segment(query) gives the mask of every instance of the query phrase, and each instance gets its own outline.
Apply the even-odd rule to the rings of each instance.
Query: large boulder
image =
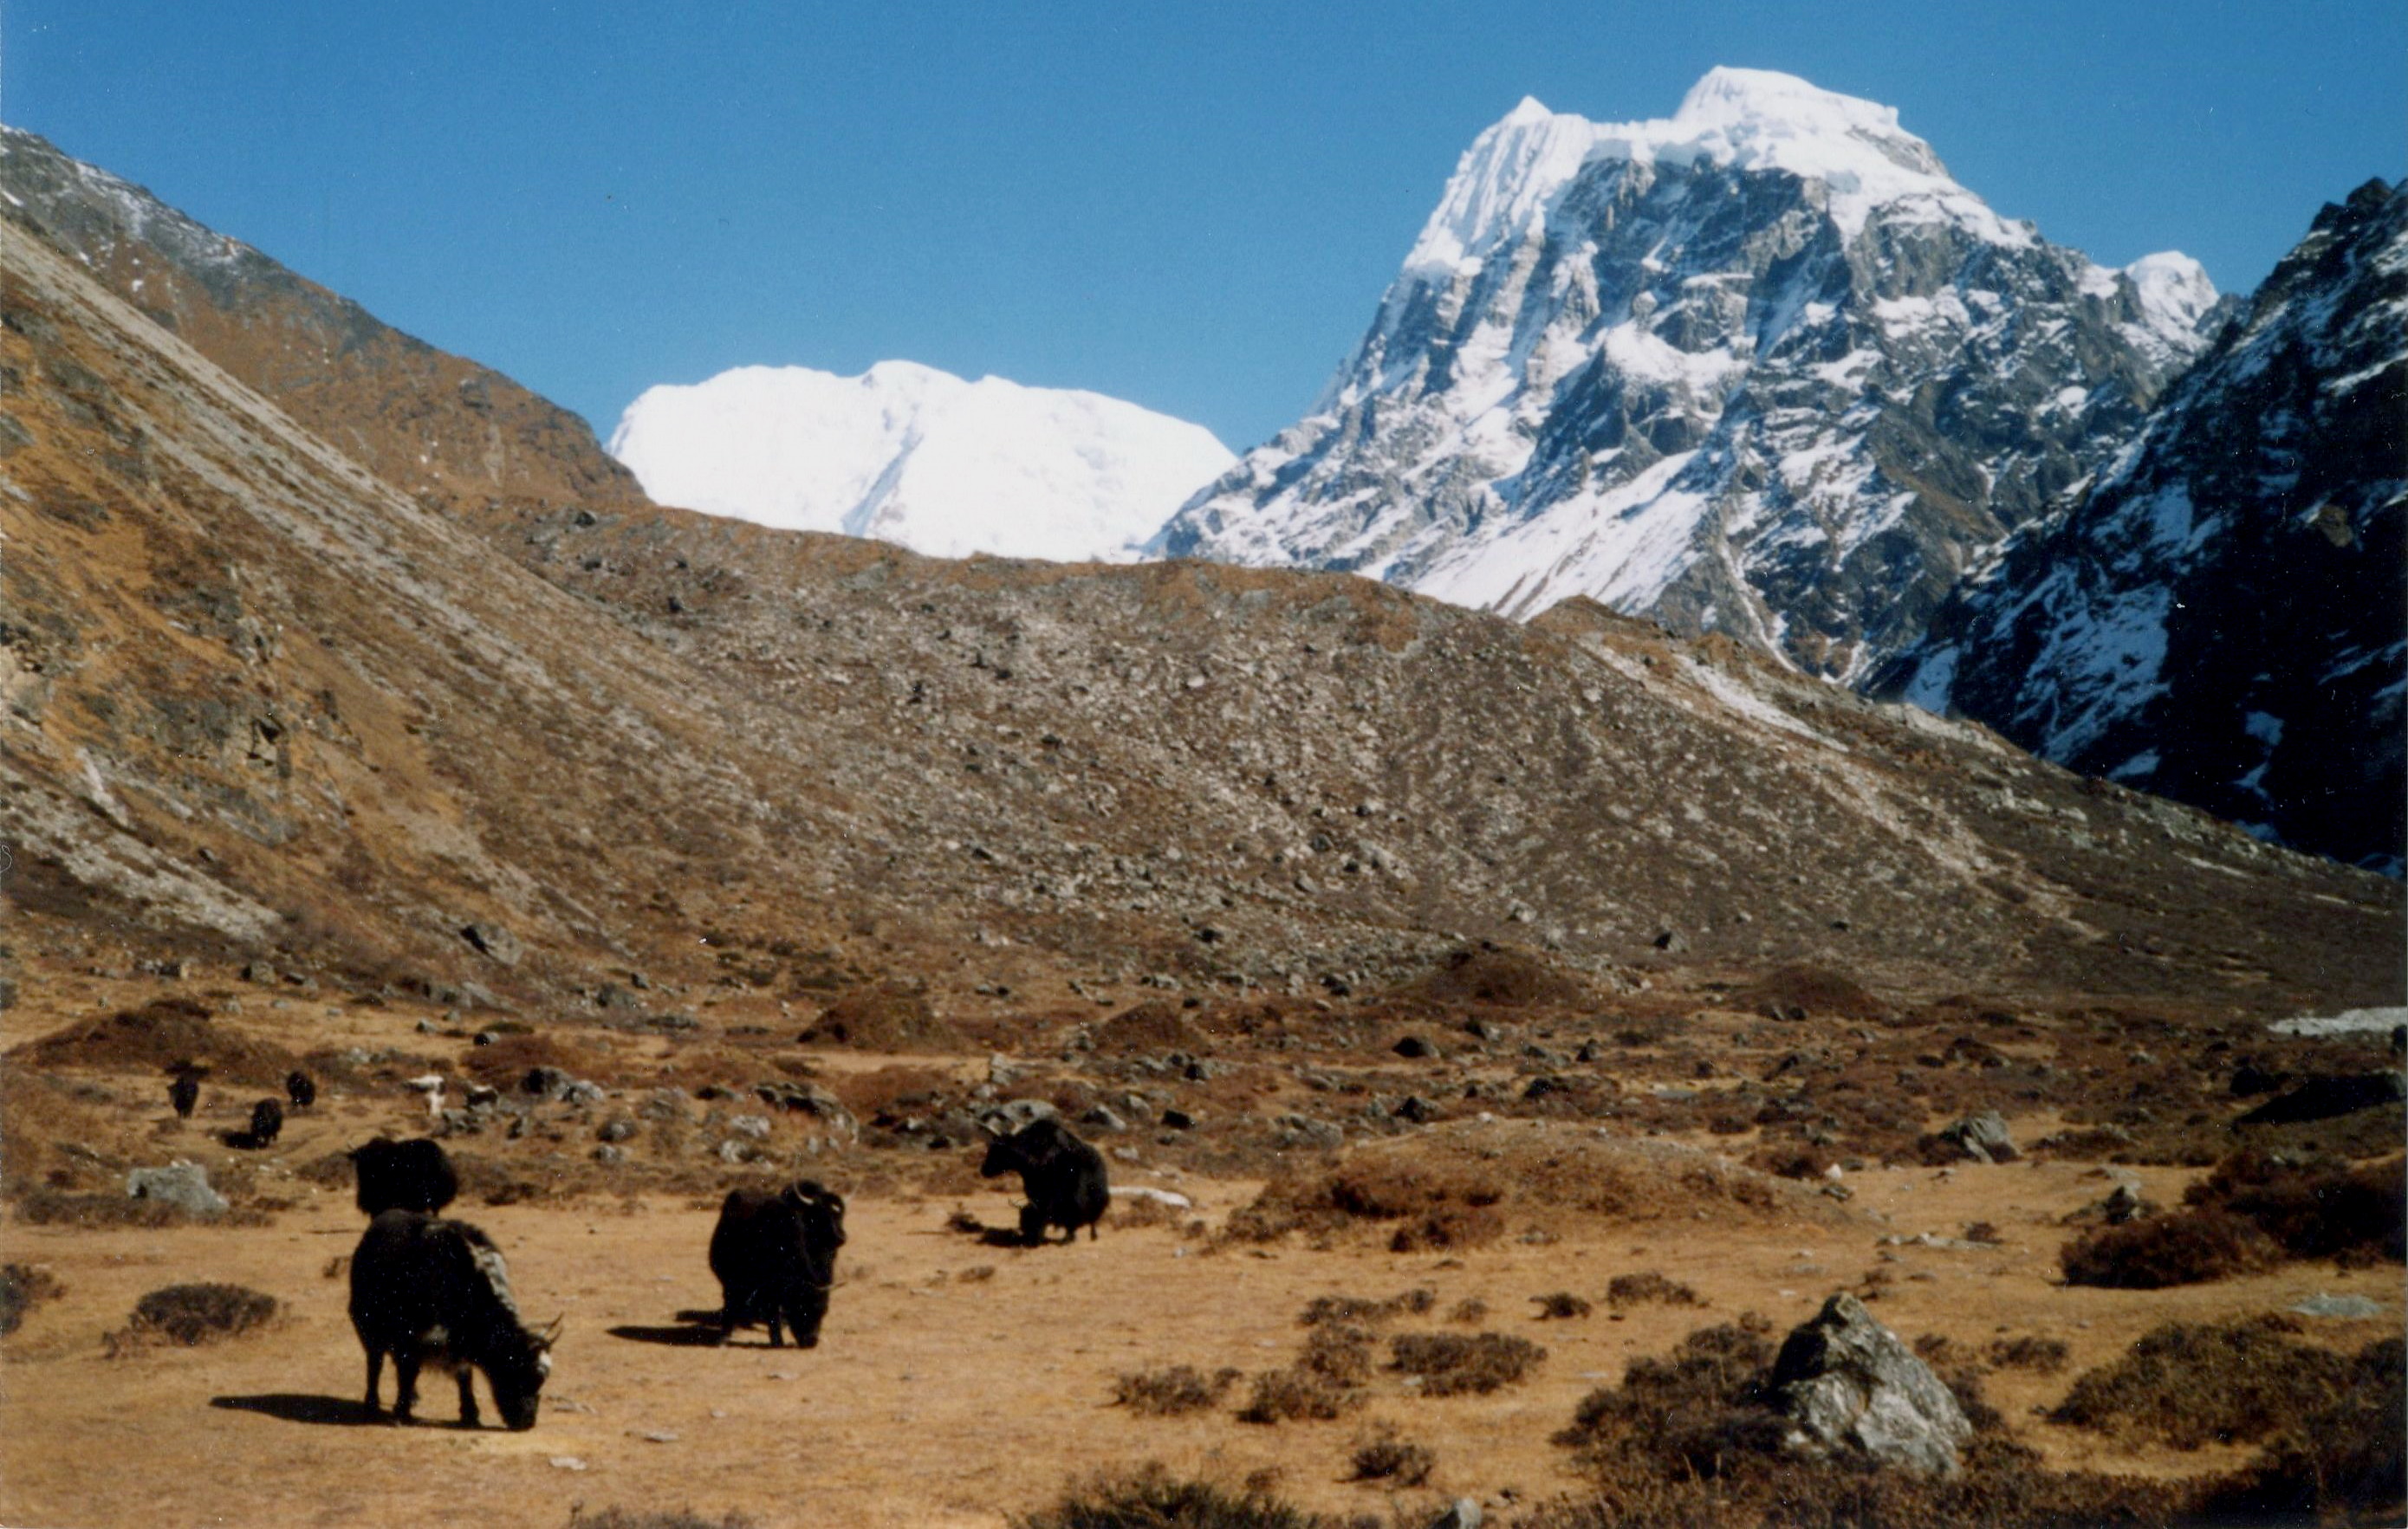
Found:
[[[1854,1295],[1834,1293],[1814,1318],[1790,1332],[1778,1355],[1770,1382],[1775,1408],[1793,1423],[1804,1447],[1857,1452],[1882,1465],[1952,1476],[1959,1467],[1958,1448],[1971,1436],[1972,1426],[1948,1387]]]
[[[1942,1129],[1939,1135],[1974,1161],[1986,1164],[2012,1162],[2020,1156],[2002,1115],[1993,1110],[1962,1119]]]
[[[130,1197],[150,1199],[170,1205],[194,1215],[211,1217],[223,1214],[229,1207],[229,1201],[210,1185],[206,1170],[199,1165],[180,1159],[160,1167],[136,1167],[127,1174],[126,1192]]]

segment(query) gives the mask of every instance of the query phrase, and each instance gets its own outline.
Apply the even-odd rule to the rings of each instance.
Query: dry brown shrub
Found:
[[[2244,1150],[2223,1160],[2210,1176],[2186,1192],[2186,1201],[2193,1207],[2225,1210],[2248,1219],[2295,1258],[2333,1257],[2350,1261],[2403,1260],[2403,1209],[2408,1207],[2408,1179],[2403,1179],[2403,1160],[2357,1165],[2331,1159],[2292,1164],[2258,1150]]]
[[[2146,1334],[2121,1358],[2079,1377],[2050,1420],[2113,1436],[2152,1439],[2185,1450],[2214,1443],[2255,1442],[2271,1436],[2351,1387],[2380,1379],[2379,1374],[2360,1377],[2358,1361],[2294,1340],[2300,1324],[2288,1317],[2267,1315],[2225,1324],[2168,1323]]]
[[[468,1047],[458,1061],[459,1071],[471,1079],[506,1092],[517,1092],[530,1071],[539,1066],[557,1068],[576,1078],[587,1079],[607,1068],[607,1060],[590,1050],[551,1034],[530,1033],[502,1036],[488,1045]]]
[[[1652,1303],[1689,1306],[1698,1304],[1696,1293],[1690,1287],[1671,1280],[1656,1271],[1649,1270],[1616,1276],[1609,1282],[1606,1297],[1610,1307],[1621,1308]]]
[[[2281,1262],[2281,1249],[2251,1222],[2218,1208],[2188,1210],[2090,1231],[2060,1250],[2059,1260],[2068,1283],[2123,1289],[2159,1289],[2262,1271]]]
[[[1489,1309],[1485,1302],[1477,1297],[1465,1297],[1456,1302],[1450,1309],[1447,1315],[1447,1321],[1459,1324],[1469,1325],[1485,1320]]]
[[[1339,1295],[1318,1296],[1309,1303],[1298,1318],[1300,1324],[1311,1326],[1327,1323],[1367,1325],[1382,1323],[1402,1313],[1425,1314],[1435,1307],[1436,1293],[1423,1286],[1396,1295],[1383,1299]]]
[[[882,1112],[929,1103],[959,1091],[953,1073],[940,1066],[910,1064],[891,1064],[866,1072],[836,1074],[827,1080],[831,1093],[859,1119],[867,1122]]]
[[[213,1081],[255,1086],[277,1086],[296,1063],[294,1054],[284,1048],[258,1041],[215,1023],[208,1007],[190,998],[165,996],[140,1007],[81,1022],[22,1045],[8,1053],[11,1059],[42,1068],[79,1067],[120,1072],[158,1072],[190,1064],[205,1065]]]
[[[1431,971],[1399,988],[1398,995],[1453,1007],[1475,1003],[1514,1007],[1584,1006],[1596,997],[1590,984],[1537,953],[1488,941],[1449,952]]]
[[[1010,1520],[1013,1529],[1340,1529],[1339,1522],[1295,1507],[1271,1495],[1273,1482],[1259,1471],[1236,1492],[1211,1483],[1175,1477],[1158,1463],[1149,1463],[1132,1471],[1125,1468],[1092,1478],[1068,1488],[1054,1507]]]
[[[898,984],[888,984],[847,993],[829,1005],[799,1037],[804,1044],[833,1045],[876,1051],[939,1051],[956,1049],[961,1037],[953,1028],[939,1019],[924,997]]]
[[[1782,966],[1732,994],[1732,1004],[1775,1020],[1830,1019],[1868,1021],[1883,1018],[1890,1007],[1851,978],[1810,964]]]
[[[1571,1220],[1687,1220],[1698,1212],[1844,1223],[1856,1220],[1826,1197],[1726,1162],[1695,1147],[1635,1137],[1599,1136],[1583,1129],[1517,1122],[1512,1127],[1468,1123],[1357,1148],[1332,1169],[1289,1171],[1272,1179],[1255,1200],[1230,1216],[1226,1235],[1243,1240],[1268,1240],[1289,1231],[1327,1234],[1361,1221],[1392,1225],[1391,1245],[1402,1250],[1471,1246],[1500,1235],[1509,1223],[1550,1231]]]
[[[2403,1386],[2403,1341],[2394,1336],[2368,1346],[2354,1359],[2351,1389],[2327,1398],[2276,1435],[2254,1464],[2212,1485],[2202,1495],[2198,1513],[2206,1522],[2234,1523],[2402,1522],[2403,1497],[2408,1497],[2408,1436],[2403,1436],[2401,1420],[2408,1410],[2408,1386]]]
[[[160,1339],[189,1347],[237,1336],[267,1323],[280,1309],[274,1296],[225,1282],[171,1285],[143,1295],[136,1304],[126,1334],[136,1343]]]
[[[1158,1370],[1124,1372],[1117,1378],[1114,1403],[1147,1416],[1179,1416],[1216,1407],[1241,1374],[1234,1367],[1223,1367],[1209,1378],[1192,1366],[1182,1364]]]
[[[1376,1480],[1412,1488],[1425,1484],[1436,1465],[1436,1453],[1427,1447],[1401,1436],[1392,1423],[1383,1422],[1357,1443],[1352,1457],[1353,1479]]]
[[[1093,1025],[1090,1035],[1096,1054],[1110,1056],[1156,1053],[1174,1050],[1195,1052],[1204,1048],[1204,1036],[1191,1024],[1178,1001],[1151,998]]]
[[[1297,1360],[1297,1367],[1321,1376],[1340,1386],[1358,1387],[1368,1382],[1373,1368],[1373,1333],[1367,1328],[1343,1324],[1325,1324],[1314,1327],[1308,1335]]]
[[[1987,1351],[1990,1364],[1997,1367],[2025,1369],[2042,1374],[2056,1374],[2063,1369],[2069,1359],[2069,1347],[2060,1340],[2028,1335],[2009,1339],[1993,1340]]]
[[[1543,1348],[1517,1336],[1484,1332],[1470,1335],[1443,1333],[1397,1335],[1390,1341],[1391,1367],[1424,1379],[1423,1394],[1433,1396],[1489,1393],[1520,1380],[1547,1355]]]
[[[705,1518],[687,1510],[632,1509],[612,1506],[590,1512],[580,1504],[572,1504],[567,1529],[753,1529],[754,1521],[733,1511],[717,1520]]]
[[[63,1294],[64,1286],[47,1267],[10,1262],[0,1268],[0,1335],[12,1334],[19,1329],[26,1313],[40,1304]]]
[[[1531,1298],[1540,1304],[1540,1320],[1566,1320],[1588,1317],[1593,1309],[1590,1302],[1570,1292],[1555,1292]]]
[[[1362,1388],[1336,1382],[1324,1374],[1297,1365],[1264,1373],[1255,1378],[1247,1405],[1236,1413],[1240,1421],[1268,1425],[1286,1421],[1328,1421],[1362,1404]]]

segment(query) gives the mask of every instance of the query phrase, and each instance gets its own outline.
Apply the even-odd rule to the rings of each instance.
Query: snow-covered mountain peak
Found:
[[[973,381],[914,362],[882,361],[855,378],[799,367],[738,367],[692,386],[654,386],[627,407],[609,447],[655,500],[778,527],[878,537],[938,557],[991,554],[1053,559],[1125,561],[1185,498],[1233,464],[1233,455],[1206,429],[1096,393],[1027,387],[992,375]]]
[[[1646,166],[1714,164],[1739,171],[1782,171],[1821,187],[1823,203],[1846,237],[1856,237],[1875,207],[1917,200],[1988,242],[2022,248],[2033,241],[2029,227],[2003,220],[1955,181],[1929,145],[1900,127],[1896,108],[1819,88],[1799,77],[1773,71],[1715,67],[1693,85],[1670,118],[1600,123],[1572,113],[1556,113],[1530,96],[1479,136],[1461,159],[1448,187],[1405,263],[1406,273],[1444,276],[1462,271],[1541,230],[1560,195],[1590,162],[1607,158]]]
[[[2124,273],[2132,281],[2143,311],[2153,328],[2195,336],[2203,320],[2220,298],[2204,266],[2188,255],[2172,250],[2148,254],[2124,267]]]
[[[1885,107],[1767,70],[1714,69],[1666,118],[1602,124],[1526,99],[1471,143],[1366,334],[1307,416],[1183,507],[1153,545],[1168,554],[1347,569],[1461,602],[1528,616],[1574,593],[1691,630],[1726,630],[1824,673],[1849,678],[1905,642],[1966,564],[2084,476],[2105,468],[2163,385],[2205,345],[2197,324],[2214,294],[2194,263],[2168,254],[2111,270],[1995,214]]]
[[[1578,115],[1554,112],[1526,95],[1512,111],[1480,135],[1464,155],[1405,263],[1405,270],[1449,274],[1518,239],[1541,222],[1556,195],[1579,171],[1596,146],[1598,126]]]

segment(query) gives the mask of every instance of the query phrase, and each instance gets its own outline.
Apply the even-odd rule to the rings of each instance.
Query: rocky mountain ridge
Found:
[[[2286,842],[2399,875],[2408,836],[2404,816],[2402,689],[2408,689],[2408,549],[2402,538],[2408,504],[2408,192],[2374,179],[2318,214],[2312,228],[2152,417],[2144,434],[2078,503],[2017,536],[1947,602],[1921,646],[1899,661],[1881,687],[1933,709],[1957,708],[2067,766],[2195,804]]]
[[[2221,315],[2197,263],[2168,253],[2109,271],[1992,212],[1885,108],[1764,71],[1715,69],[1667,121],[1601,124],[1524,102],[1469,149],[1364,338],[1309,417],[1252,453],[1168,524],[1154,550],[1241,564],[1351,570],[1454,601],[1526,617],[1575,593],[1692,632],[1723,631],[1781,654],[1806,671],[1855,681],[1908,646],[1968,564],[2112,459]]]

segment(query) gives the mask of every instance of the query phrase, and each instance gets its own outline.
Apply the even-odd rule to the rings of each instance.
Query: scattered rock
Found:
[[[136,1167],[127,1174],[126,1192],[130,1197],[160,1201],[196,1215],[212,1217],[223,1214],[231,1206],[225,1197],[210,1186],[206,1170],[198,1165],[179,1158],[162,1167]]]
[[[2313,1317],[2352,1319],[2373,1318],[2382,1315],[2383,1308],[2372,1299],[2359,1295],[2336,1295],[2317,1293],[2292,1305],[2288,1309],[2293,1312]]]
[[[726,1123],[727,1129],[738,1136],[755,1141],[767,1140],[771,1132],[771,1122],[767,1117],[756,1115],[738,1115],[729,1119]]]
[[[615,1116],[599,1126],[597,1139],[605,1143],[616,1143],[627,1141],[638,1134],[638,1126],[634,1119],[624,1116]]]
[[[1421,1059],[1433,1057],[1439,1054],[1436,1048],[1427,1038],[1415,1035],[1409,1035],[1398,1040],[1392,1049],[1396,1055],[1411,1059]]]
[[[1096,1131],[1111,1135],[1124,1132],[1128,1128],[1120,1116],[1104,1105],[1096,1104],[1079,1116],[1079,1124]]]
[[[1442,1512],[1430,1522],[1428,1529],[1479,1529],[1483,1522],[1483,1511],[1477,1500],[1467,1496],[1457,1498]]]
[[[1769,1382],[1778,1409],[1798,1426],[1800,1441],[1812,1447],[1858,1451],[1877,1463],[1949,1475],[1959,1469],[1958,1447],[1971,1437],[1971,1426],[1949,1388],[1888,1329],[1875,1320],[1856,1297],[1843,1293],[1832,1295],[1814,1318],[1790,1332],[1780,1351]]]
[[[523,956],[523,949],[519,939],[505,927],[495,923],[478,922],[464,925],[458,933],[471,947],[505,966],[515,966]]]

